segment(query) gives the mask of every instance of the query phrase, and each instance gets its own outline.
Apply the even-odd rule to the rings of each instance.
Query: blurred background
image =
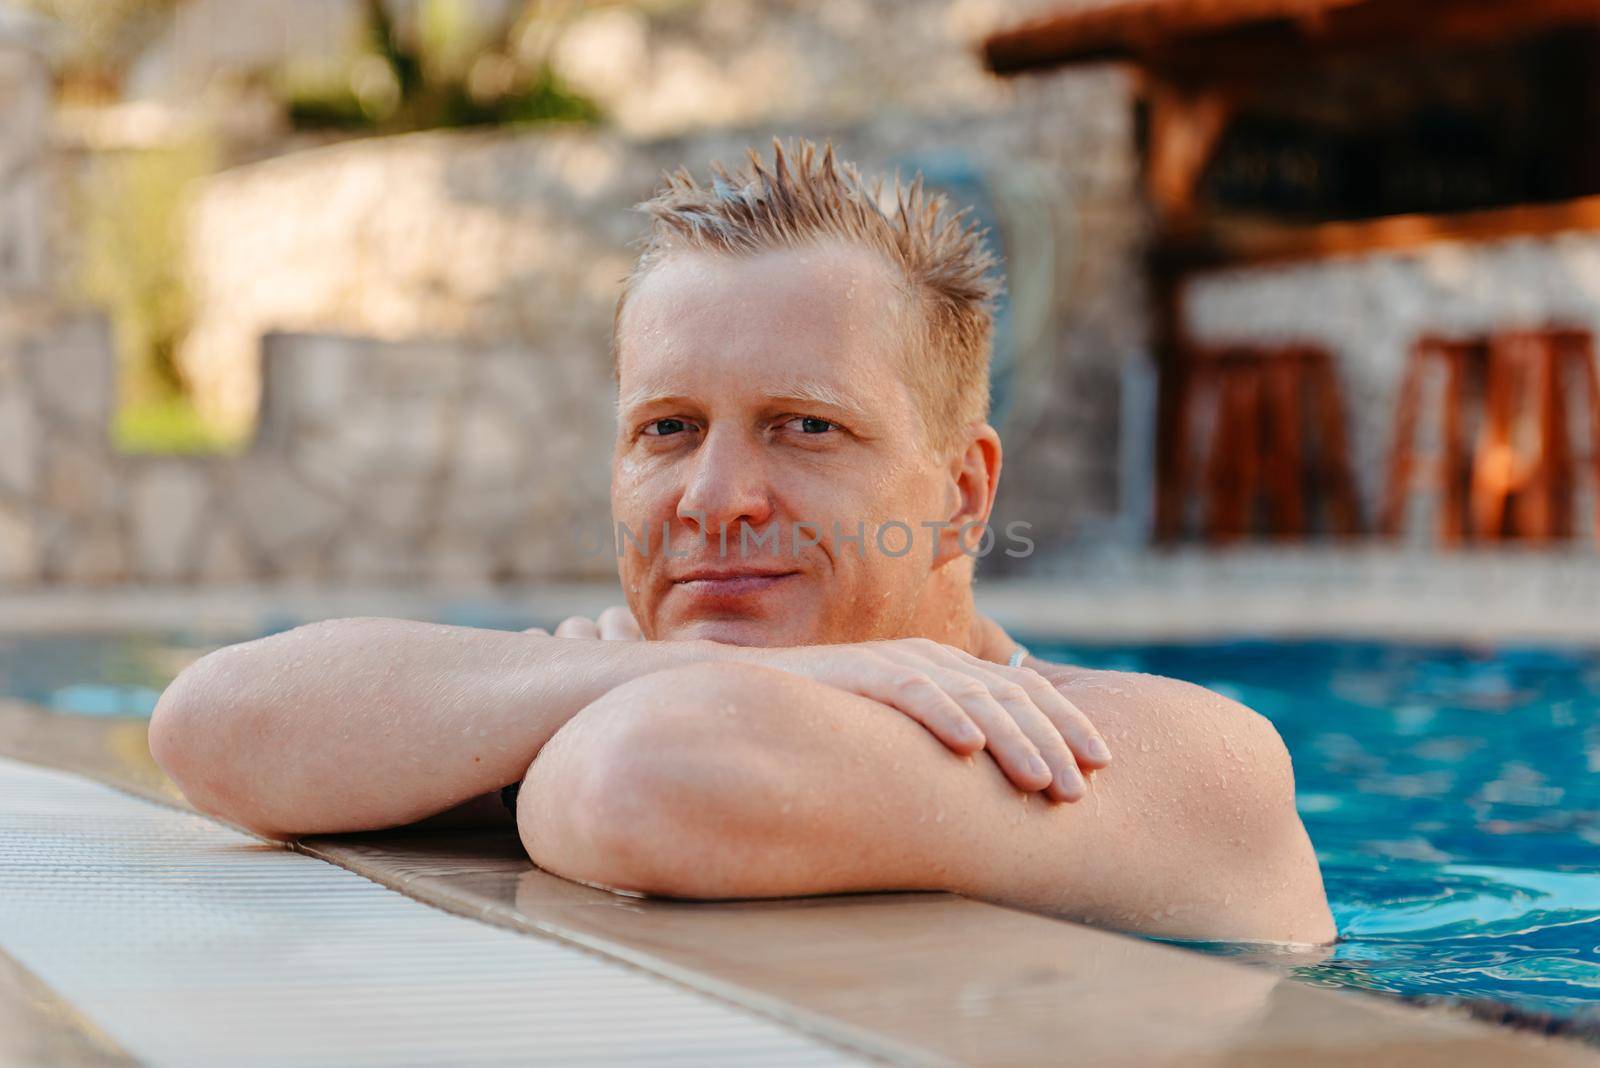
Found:
[[[613,404],[608,345],[614,305],[660,173],[767,149],[774,135],[830,138],[866,171],[919,172],[986,224],[1007,276],[994,345],[994,411],[1007,456],[995,521],[1031,523],[1032,555],[983,561],[979,606],[1052,660],[1195,680],[1270,716],[1293,752],[1300,804],[1345,941],[1300,979],[1436,999],[1537,1028],[1600,1035],[1600,879],[1593,856],[1600,839],[1600,374],[1600,3],[1570,0],[0,0],[0,754],[126,776],[176,796],[148,760],[145,719],[175,674],[206,650],[331,615],[387,615],[517,629],[617,602],[614,562],[573,531],[606,529]]]
[[[1101,590],[1105,618],[1144,633],[1177,619],[1344,621],[1364,633],[1423,602],[1459,630],[1461,605],[1591,630],[1600,591],[1600,388],[1592,342],[1600,304],[1600,12],[1587,2],[1490,0],[1139,0],[638,0],[0,0],[0,588],[25,592],[285,587],[503,591],[612,578],[612,560],[583,554],[572,524],[605,527],[612,401],[607,352],[612,309],[643,220],[629,211],[668,169],[736,158],[775,135],[831,138],[867,171],[921,172],[987,224],[1008,273],[995,350],[995,411],[1008,456],[997,520],[1031,522],[1035,554],[985,562],[998,597],[1015,577],[1031,590]]]

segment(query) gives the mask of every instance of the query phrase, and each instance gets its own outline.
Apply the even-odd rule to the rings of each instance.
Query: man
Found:
[[[434,817],[485,815],[517,783],[516,824],[532,860],[553,873],[613,890],[707,899],[894,889],[943,889],[1129,930],[1179,937],[1327,942],[1334,934],[1316,861],[1295,810],[1290,759],[1269,723],[1201,687],[1156,677],[1084,670],[1037,661],[973,608],[972,577],[1001,470],[1001,442],[986,421],[993,265],[977,233],[916,183],[885,198],[826,150],[804,143],[700,184],[681,171],[647,205],[652,235],[618,305],[613,342],[620,398],[612,480],[626,608],[564,623],[552,637],[363,618],[318,623],[202,657],[164,693],[150,730],[153,753],[199,808],[272,836],[373,829]]]

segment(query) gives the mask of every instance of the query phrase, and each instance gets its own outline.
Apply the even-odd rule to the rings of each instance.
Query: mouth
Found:
[[[762,593],[776,588],[801,573],[797,569],[771,570],[748,568],[708,568],[688,572],[673,579],[673,585],[692,595],[717,599],[737,599]]]

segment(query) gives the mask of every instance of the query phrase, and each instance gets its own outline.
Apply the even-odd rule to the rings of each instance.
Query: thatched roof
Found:
[[[1211,46],[1233,46],[1230,56],[1252,58],[1268,53],[1298,54],[1304,49],[1363,48],[1429,41],[1503,40],[1509,36],[1564,24],[1600,24],[1600,0],[1070,0],[1052,11],[990,36],[983,44],[984,61],[995,73],[1009,74],[1067,64],[1125,59],[1189,62],[1186,58]]]
[[[1278,21],[1292,22],[1322,18],[1329,10],[1367,3],[1372,0],[1074,0],[1053,11],[993,35],[984,42],[983,51],[987,65],[997,73],[1015,73],[1024,70],[1069,63],[1128,58],[1138,55],[1146,46],[1183,37],[1237,28],[1245,24]]]

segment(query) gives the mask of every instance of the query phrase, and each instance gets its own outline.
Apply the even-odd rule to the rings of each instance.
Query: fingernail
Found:
[[[986,740],[981,730],[971,723],[961,724],[956,732],[957,739],[961,742],[977,746],[984,744]]]
[[[1032,755],[1028,761],[1028,767],[1031,772],[1036,775],[1047,776],[1054,776],[1047,763],[1039,755]]]
[[[1103,762],[1110,760],[1111,754],[1108,747],[1101,739],[1091,739],[1087,747],[1088,755],[1093,759]]]

